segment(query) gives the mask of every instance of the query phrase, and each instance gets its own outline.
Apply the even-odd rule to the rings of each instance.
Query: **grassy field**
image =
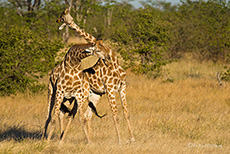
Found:
[[[127,93],[127,98],[129,107],[131,124],[133,128],[136,142],[130,143],[125,142],[129,139],[128,129],[123,116],[120,100],[118,99],[119,122],[122,139],[122,143],[118,145],[114,124],[112,119],[111,112],[106,96],[103,96],[100,103],[97,108],[100,114],[108,114],[102,119],[93,116],[93,144],[87,145],[86,139],[78,119],[78,114],[72,124],[68,133],[64,145],[58,146],[59,134],[59,126],[55,131],[54,137],[50,143],[41,140],[41,136],[46,119],[47,109],[47,91],[36,95],[20,94],[14,96],[0,98],[0,154],[31,153],[115,153],[184,153],[230,153],[230,83],[225,82],[221,88],[216,80],[216,74],[222,67],[212,64],[211,62],[199,63],[191,59],[185,59],[171,64],[165,67],[165,72],[161,79],[154,80],[148,79],[142,76],[137,76],[127,70],[127,80],[128,84]],[[175,82],[163,82],[168,78],[172,78]],[[48,82],[47,76],[43,81]]]

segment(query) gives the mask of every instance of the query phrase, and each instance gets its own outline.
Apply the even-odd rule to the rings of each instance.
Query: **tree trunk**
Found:
[[[113,8],[108,8],[107,15],[107,28],[109,28],[111,24],[112,15],[113,11]]]
[[[89,7],[86,12],[86,15],[84,16],[83,23],[84,29],[87,21],[87,16],[89,13]]]
[[[78,24],[81,20],[80,11],[79,7],[80,9],[81,1],[79,0],[77,0],[75,4],[76,18]]]
[[[63,41],[66,43],[68,41],[69,37],[69,28],[67,25],[65,28],[65,32],[63,34]],[[71,11],[72,5],[72,0],[70,0],[69,7],[69,11]],[[68,1],[67,0],[65,1],[68,6]]]

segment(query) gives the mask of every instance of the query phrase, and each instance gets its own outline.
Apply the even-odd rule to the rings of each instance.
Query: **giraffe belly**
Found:
[[[72,96],[73,98],[73,93],[71,92],[66,92],[64,96],[65,98],[70,99]]]

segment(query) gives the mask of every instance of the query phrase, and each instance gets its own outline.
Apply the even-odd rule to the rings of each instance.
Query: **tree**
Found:
[[[25,11],[23,10],[27,10],[28,15],[32,13],[35,10],[39,9],[39,8],[41,4],[41,0],[34,0],[32,3],[32,0],[8,0],[8,2],[9,2],[15,6],[17,11],[18,15],[22,16],[26,13],[24,13]],[[26,8],[28,9],[25,9]]]

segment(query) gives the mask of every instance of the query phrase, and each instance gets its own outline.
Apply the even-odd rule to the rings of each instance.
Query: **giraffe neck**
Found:
[[[76,24],[73,20],[72,23],[71,22],[70,27],[76,31],[79,35],[83,37],[90,43],[95,44],[96,40],[96,38],[91,35],[83,30],[78,26]]]
[[[87,33],[81,29],[80,28],[73,20],[69,25],[72,29],[74,29],[77,33],[83,37],[89,42],[93,44],[96,44],[97,40],[97,39],[88,33]],[[114,69],[116,69],[119,64],[118,63],[117,57],[116,56],[112,50],[106,45],[103,42],[103,46],[108,49],[105,50],[107,51],[110,58],[111,63],[112,63]]]
[[[80,45],[76,45],[71,47],[65,57],[65,63],[69,66],[73,68],[80,68],[81,66],[81,60],[87,57],[91,56],[91,53],[84,53],[85,48],[87,48],[91,46],[93,44],[89,44],[83,45],[84,44]]]
[[[108,54],[110,61],[111,65],[112,63],[113,69],[116,69],[119,64],[117,58],[115,54],[112,50],[113,49],[110,49],[107,45],[103,43],[103,46],[107,49],[105,50],[109,53]]]

